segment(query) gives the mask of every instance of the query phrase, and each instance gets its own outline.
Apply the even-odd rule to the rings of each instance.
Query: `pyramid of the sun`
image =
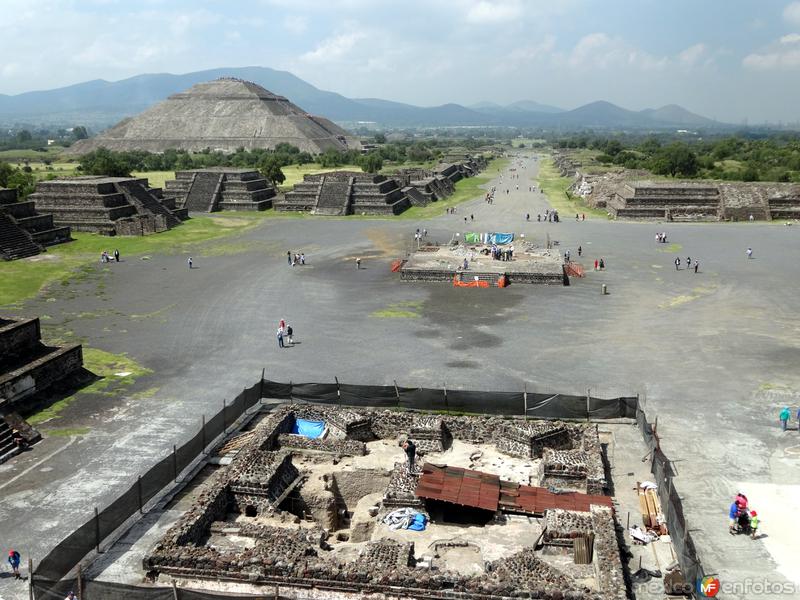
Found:
[[[315,155],[329,149],[344,150],[348,148],[348,133],[327,119],[310,115],[284,97],[273,94],[255,83],[231,78],[222,78],[214,81],[196,84],[188,90],[171,96],[137,116],[126,119],[93,138],[76,142],[70,149],[70,154],[83,154],[101,147],[117,151],[142,150],[159,153],[171,148],[197,152],[209,148],[213,151],[233,152],[238,148],[253,149],[257,148],[270,149],[283,141]]]

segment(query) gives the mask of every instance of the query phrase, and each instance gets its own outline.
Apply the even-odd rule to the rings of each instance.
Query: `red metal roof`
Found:
[[[543,514],[547,509],[560,508],[567,510],[588,512],[591,505],[599,505],[613,507],[611,498],[607,496],[591,495],[574,492],[555,494],[544,488],[521,485],[503,480],[492,474],[450,466],[425,463],[415,493],[417,497],[436,500],[493,511],[500,510],[533,514]]]

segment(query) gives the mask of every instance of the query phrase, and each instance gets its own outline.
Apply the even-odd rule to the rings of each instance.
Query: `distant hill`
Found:
[[[569,111],[525,99],[505,106],[490,102],[484,102],[467,107],[454,103],[431,107],[425,107],[373,98],[351,99],[336,93],[319,89],[288,72],[262,67],[240,67],[213,69],[178,75],[170,74],[145,74],[114,82],[95,80],[56,89],[30,92],[12,96],[0,94],[0,124],[11,125],[18,123],[66,126],[84,124],[97,131],[115,124],[122,119],[139,113],[172,94],[183,91],[195,84],[225,76],[252,81],[277,94],[285,96],[310,114],[320,115],[346,125],[368,122],[397,127],[490,126],[535,127],[564,130],[590,128],[605,129],[671,129],[691,127],[725,127],[725,125],[695,114],[677,105],[641,111],[631,111],[603,101],[588,104]]]

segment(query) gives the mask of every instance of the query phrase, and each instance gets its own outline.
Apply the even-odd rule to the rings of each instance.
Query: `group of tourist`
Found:
[[[691,257],[686,257],[686,271],[693,267],[694,273],[698,273],[699,267],[699,260],[695,259],[693,264]],[[676,257],[674,261],[675,266],[676,270],[680,270],[681,265],[681,261],[680,257]]]
[[[664,231],[660,233],[656,233],[655,236],[655,241],[658,243],[666,243],[667,241],[667,235]]]
[[[108,263],[112,262],[112,256],[106,249],[101,253],[100,262],[103,263]],[[120,262],[120,254],[118,249],[113,250],[113,258],[114,262]]]
[[[559,222],[559,216],[557,211],[555,210],[546,209],[544,216],[537,214],[537,221],[542,222],[540,221],[549,222]]]
[[[500,248],[494,243],[491,248],[491,256],[493,260],[509,261],[513,260],[513,256],[514,248],[512,244],[506,248]]]
[[[787,431],[789,421],[791,417],[791,412],[789,407],[785,406],[779,413],[779,420],[781,424],[782,431]],[[800,432],[800,408],[798,408],[796,413],[796,417],[798,424],[797,432]]]
[[[756,539],[759,525],[759,518],[757,512],[748,506],[748,500],[745,495],[739,492],[730,506],[729,511],[729,532],[733,535],[740,533],[749,533],[752,539]]]
[[[285,320],[281,318],[277,332],[278,348],[285,348],[287,343],[290,347],[294,345],[293,334],[293,328],[287,324]]]
[[[447,214],[455,214],[456,212],[456,207],[448,207],[446,211]]]
[[[576,213],[575,216],[575,221],[585,221],[585,213],[579,213],[581,214]]]
[[[305,257],[304,253],[292,253],[291,251],[287,251],[287,264],[292,267],[296,266],[298,264],[305,265]]]

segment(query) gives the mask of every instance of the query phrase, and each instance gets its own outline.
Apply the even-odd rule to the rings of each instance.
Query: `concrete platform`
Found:
[[[520,241],[515,244],[499,245],[500,250],[513,249],[513,259],[508,261],[493,259],[490,252],[492,245],[478,244],[460,244],[456,246],[424,246],[412,254],[401,268],[401,281],[452,281],[456,277],[465,282],[480,280],[487,281],[494,287],[501,276],[505,275],[509,283],[517,283],[563,285],[565,280],[562,258],[559,251],[540,247],[530,242]],[[468,264],[467,270],[463,268],[465,258]]]

